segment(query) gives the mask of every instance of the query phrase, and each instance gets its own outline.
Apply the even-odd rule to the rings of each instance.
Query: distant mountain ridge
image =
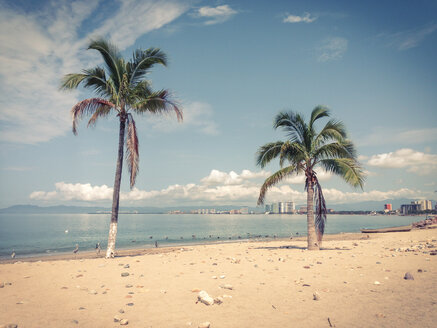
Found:
[[[81,214],[101,212],[102,211],[107,212],[111,211],[111,207],[87,206],[70,206],[62,205],[42,207],[35,205],[15,205],[6,208],[0,209],[0,213],[51,214],[49,213],[58,214]],[[391,203],[394,210],[400,208],[401,204],[409,204],[416,199],[390,199],[382,201],[371,201],[340,204],[333,204],[327,203],[327,207],[337,211],[380,211],[384,209],[384,204]],[[229,205],[212,206],[198,205],[196,206],[182,206],[160,207],[120,207],[120,212],[133,212],[154,214],[165,213],[177,210],[188,212],[192,210],[203,209],[229,210],[238,209],[247,206]],[[260,212],[264,212],[264,207],[249,207],[249,211]],[[301,206],[306,206],[306,204],[296,204],[296,210]],[[435,205],[435,201],[433,199],[433,209]]]

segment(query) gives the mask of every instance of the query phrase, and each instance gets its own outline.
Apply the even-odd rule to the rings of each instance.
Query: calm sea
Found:
[[[188,214],[180,215],[154,214],[120,214],[118,227],[117,248],[128,248],[153,247],[156,240],[160,246],[208,242],[220,240],[224,241],[263,237],[288,237],[292,234],[305,235],[306,227],[306,215],[192,215]],[[71,252],[78,243],[80,250],[91,250],[95,248],[96,243],[100,242],[103,251],[106,247],[107,237],[109,226],[110,215],[106,214],[0,214],[0,258],[8,258],[14,248],[18,257],[45,255]],[[375,228],[406,225],[424,218],[419,217],[392,216],[329,215],[326,231],[328,234],[344,232],[359,232],[359,228]]]

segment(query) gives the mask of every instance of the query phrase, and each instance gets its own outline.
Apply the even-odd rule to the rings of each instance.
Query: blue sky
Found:
[[[319,172],[329,208],[341,203],[405,197],[435,199],[437,171],[437,1],[123,1],[77,1],[0,1],[0,208],[16,204],[39,204],[110,205],[117,147],[118,126],[115,118],[99,122],[95,129],[80,125],[78,137],[71,133],[70,109],[78,100],[93,96],[86,90],[68,93],[57,91],[62,75],[100,64],[100,57],[85,48],[91,37],[99,35],[109,38],[129,57],[135,48],[159,47],[169,55],[169,67],[155,67],[150,76],[155,88],[169,88],[184,109],[184,123],[178,124],[174,116],[137,118],[140,146],[140,171],[135,189],[130,191],[126,171],[122,181],[122,205],[147,206],[237,204],[254,206],[263,180],[278,168],[277,162],[262,170],[255,165],[255,153],[260,145],[285,137],[272,129],[273,118],[279,111],[291,109],[308,115],[316,105],[323,104],[332,109],[332,116],[343,121],[357,146],[361,161],[368,175],[364,191],[352,189],[338,178]],[[266,201],[293,200],[298,203],[305,203],[303,177],[294,177],[270,191]]]

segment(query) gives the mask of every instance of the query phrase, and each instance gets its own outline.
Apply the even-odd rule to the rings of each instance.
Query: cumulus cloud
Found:
[[[112,198],[112,193],[113,189],[105,185],[99,186],[92,186],[88,183],[84,184],[76,183],[76,184],[61,182],[55,184],[56,190],[51,192],[35,191],[30,194],[30,199],[37,200],[65,200],[94,201],[107,200]]]
[[[162,132],[172,132],[176,130],[185,130],[189,129],[192,131],[197,131],[203,134],[210,135],[219,135],[219,129],[217,124],[214,120],[214,112],[212,106],[205,102],[193,101],[195,102],[187,102],[182,105],[183,109],[183,124],[179,124],[176,119],[170,120],[166,117],[167,115],[160,116],[154,115],[147,115],[147,121],[153,128]],[[173,115],[173,113],[169,113],[169,115]]]
[[[251,180],[262,178],[263,179],[267,178],[270,174],[270,172],[263,171],[257,172],[252,172],[249,170],[243,170],[241,174],[237,174],[236,172],[232,171],[228,173],[213,169],[207,177],[201,179],[201,183],[208,186],[219,185],[237,185],[246,183]]]
[[[387,168],[406,168],[407,171],[421,175],[425,175],[437,172],[437,155],[433,154],[428,154],[411,149],[407,148],[403,148],[405,149],[400,149],[393,152],[379,154],[371,156],[367,162],[368,165],[376,167]]]
[[[204,204],[215,205],[233,204],[238,205],[255,205],[259,194],[260,188],[264,180],[270,173],[265,171],[253,172],[245,169],[241,173],[212,170],[209,175],[201,179],[199,183],[191,183],[184,185],[174,184],[160,190],[143,190],[136,188],[127,192],[121,192],[121,200],[126,204],[157,205],[164,206],[185,204],[200,205]],[[112,188],[105,185],[95,186],[88,184],[57,182],[53,191],[36,191],[30,194],[31,200],[48,201],[73,201],[96,202],[101,201],[110,202],[112,198]],[[405,198],[432,197],[429,192],[404,188],[397,190],[381,191],[375,190],[364,192],[345,192],[335,189],[323,188],[326,201],[334,204],[351,202],[374,201],[379,201],[387,199]],[[295,190],[287,181],[283,183],[272,187],[267,194],[266,203],[289,200],[301,203],[306,203],[306,194],[301,183]]]
[[[205,6],[198,9],[194,15],[195,17],[204,18],[208,19],[203,23],[206,25],[211,25],[215,24],[222,23],[228,20],[238,12],[233,9],[228,5],[219,5],[221,6],[213,7]]]
[[[284,23],[298,23],[302,22],[306,23],[310,23],[314,22],[317,18],[318,17],[311,17],[309,13],[305,13],[301,16],[300,16],[288,14],[286,16],[283,20]]]
[[[49,2],[34,12],[22,12],[2,4],[0,12],[0,82],[0,123],[2,127],[0,134],[0,140],[4,141],[30,144],[47,141],[55,137],[63,135],[71,129],[70,109],[79,99],[79,92],[64,93],[58,90],[61,77],[66,73],[77,72],[84,68],[100,63],[98,57],[94,54],[84,51],[91,36],[96,35],[108,37],[123,49],[133,44],[138,37],[150,31],[160,28],[174,20],[189,9],[183,1],[137,1],[125,0],[119,1],[120,7],[113,15],[104,16],[103,21],[96,19],[97,28],[90,34],[84,35],[80,33],[84,21],[97,15],[101,4],[99,0],[77,0],[75,1]]]
[[[317,50],[318,54],[318,62],[325,62],[330,61],[337,60],[341,59],[346,51],[347,51],[348,43],[347,39],[340,37],[329,38],[324,40],[321,45]]]
[[[437,24],[428,24],[428,25],[408,30],[395,33],[382,33],[377,36],[386,40],[388,45],[396,48],[401,51],[404,51],[418,46],[430,35],[434,33],[437,29]]]
[[[171,22],[177,18],[190,8],[188,4],[181,1],[130,1],[126,0],[121,2],[121,6],[116,12],[115,16],[107,20],[91,34],[96,35],[110,35],[112,41],[120,47],[124,48],[133,44],[138,37],[151,31],[158,29]]]

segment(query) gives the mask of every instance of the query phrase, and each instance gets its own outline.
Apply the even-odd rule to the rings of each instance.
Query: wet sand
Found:
[[[200,323],[209,322],[212,327],[433,327],[437,318],[437,271],[436,256],[432,254],[437,251],[437,230],[412,230],[414,231],[371,235],[347,234],[328,236],[324,239],[323,250],[317,252],[305,250],[305,238],[289,240],[237,242],[233,243],[122,251],[117,258],[108,260],[91,253],[72,255],[60,255],[28,260],[14,260],[0,263],[0,325],[16,324],[20,327],[119,327],[121,322],[114,322],[114,317],[128,320],[127,327],[199,327]],[[221,304],[206,305],[197,301],[199,290],[204,290],[213,298],[220,297]],[[406,272],[410,272],[415,280],[403,279]]]

